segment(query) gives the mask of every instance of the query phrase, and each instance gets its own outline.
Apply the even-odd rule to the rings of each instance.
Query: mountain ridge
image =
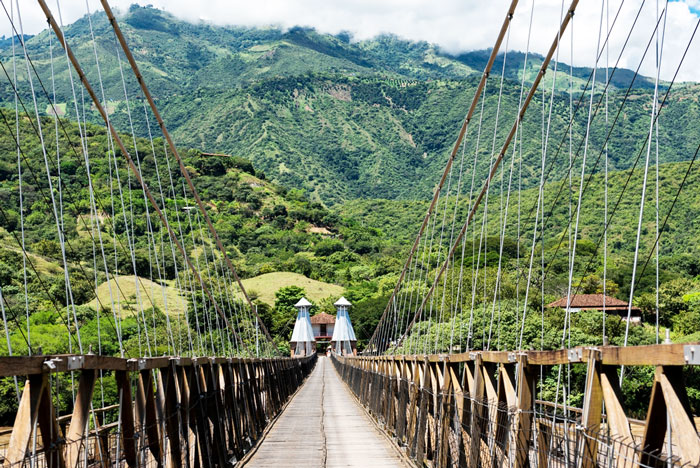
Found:
[[[208,152],[225,153],[248,158],[274,181],[306,191],[316,201],[329,206],[358,198],[412,199],[429,197],[440,175],[489,53],[483,50],[451,55],[426,42],[411,42],[387,35],[364,41],[352,41],[348,34],[330,35],[299,27],[289,29],[228,27],[182,21],[156,8],[134,6],[120,15],[120,25],[177,144]],[[146,122],[134,104],[129,119],[111,26],[103,13],[95,13],[66,27],[67,37],[93,85],[100,80],[95,71],[91,27],[95,35],[105,91],[115,126],[125,132],[132,121],[138,136],[148,136]],[[612,158],[614,169],[623,169],[631,163],[625,151],[643,141],[645,108],[652,95],[653,79],[637,76],[620,125],[626,131],[614,133],[611,147],[621,150]],[[494,127],[499,75],[505,58],[504,101],[499,126],[508,128],[517,108],[524,56],[521,52],[499,53],[484,98],[490,101],[484,117],[484,128]],[[666,128],[662,117],[662,163],[688,159],[688,147],[675,148],[670,142],[689,140],[689,136],[700,134],[700,111],[693,97],[694,84],[684,84],[672,93],[668,113],[688,116],[686,128]],[[35,65],[47,85],[51,79],[47,30],[26,41]],[[555,122],[562,127],[568,118],[569,67],[561,62],[557,74]],[[71,114],[73,107],[65,59],[61,54],[54,54],[58,106]],[[611,102],[619,103],[634,74],[631,70],[616,70],[611,80]],[[525,123],[530,135],[538,135],[541,93],[537,94]],[[591,69],[574,67],[571,80],[577,94],[585,87]],[[541,65],[542,56],[529,54],[525,81],[527,86]],[[525,160],[539,157],[538,139],[528,135],[523,151]],[[134,78],[125,70],[127,95],[133,103],[141,100]],[[7,82],[0,84],[0,105],[13,106],[12,90]],[[586,131],[582,111],[573,123],[574,139],[581,139]],[[606,131],[595,121],[590,133],[598,145]],[[550,90],[553,74],[547,74],[541,88]],[[87,109],[88,120],[100,122],[96,111]],[[48,98],[40,96],[40,109],[49,106]],[[17,70],[22,81],[24,67],[19,58]],[[0,47],[0,57],[7,61],[9,51]],[[563,177],[561,165],[554,174]],[[25,87],[19,92],[28,97]]]

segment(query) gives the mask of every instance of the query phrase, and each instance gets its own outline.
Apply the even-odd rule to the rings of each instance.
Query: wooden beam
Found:
[[[485,422],[484,420],[485,404],[484,406],[485,381],[483,365],[480,354],[477,354],[474,363],[474,373],[471,396],[472,411],[471,412],[470,437],[470,447],[468,457],[468,467],[474,467],[481,466],[481,459],[480,455],[481,449],[481,440],[483,435]]]
[[[514,426],[515,434],[515,459],[514,468],[523,468],[529,465],[529,454],[532,443],[533,404],[535,395],[536,375],[531,366],[529,366],[526,355],[520,355],[518,359],[517,386],[517,397],[516,402],[517,412]]]
[[[657,366],[644,428],[644,432],[641,447],[643,451],[640,458],[640,463],[644,466],[662,466],[664,465],[659,458],[662,452],[667,429],[667,409],[660,381],[659,374],[663,371],[662,367]]]
[[[128,465],[133,468],[137,466],[137,458],[135,434],[135,422],[132,397],[131,380],[129,373],[126,371],[116,371],[115,376],[120,397],[121,433],[124,457]],[[117,454],[118,458],[121,455]]]
[[[597,465],[597,453],[598,443],[597,439],[600,429],[602,414],[603,395],[600,378],[600,363],[599,354],[594,350],[589,350],[587,361],[587,365],[586,384],[584,392],[584,405],[581,425],[585,431],[591,437],[585,437],[583,451],[580,458],[579,466],[582,468],[595,468]]]
[[[84,448],[84,438],[89,422],[90,408],[96,379],[95,370],[83,370],[80,377],[78,390],[76,397],[73,411],[69,428],[66,435],[66,463],[68,468],[77,468],[80,455]]]
[[[616,442],[619,446],[616,463],[617,466],[622,468],[636,462],[635,445],[629,422],[625,414],[623,405],[621,392],[619,386],[619,377],[617,373],[617,367],[607,366],[603,366],[600,376],[600,382],[606,410],[607,424],[610,435]]]
[[[682,462],[694,466],[700,465],[700,439],[693,418],[683,379],[682,368],[676,367],[664,367],[657,375],[662,388],[672,432],[676,436],[679,449],[679,454]]]
[[[45,373],[40,375],[32,375],[26,381],[13,427],[3,466],[8,467],[19,466],[26,455],[28,445],[35,425],[37,421],[38,412],[42,397],[47,387],[48,376]]]

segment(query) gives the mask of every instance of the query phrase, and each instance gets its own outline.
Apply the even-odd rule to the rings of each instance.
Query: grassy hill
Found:
[[[323,299],[330,297],[336,299],[342,295],[344,288],[341,286],[311,279],[301,274],[289,272],[272,272],[243,280],[244,286],[249,294],[255,294],[260,301],[271,306],[275,303],[275,292],[283,287],[296,286],[303,288],[305,290],[307,298],[316,303]]]
[[[140,312],[140,308],[146,309],[154,307],[172,316],[181,316],[186,310],[187,299],[182,296],[174,286],[162,285],[148,279],[148,278],[129,276],[120,276],[110,279],[109,284],[105,282],[99,285],[95,292],[96,297],[85,305],[97,309],[101,306],[111,309],[111,304],[115,303],[115,310],[124,317]],[[139,307],[139,296],[141,305]]]

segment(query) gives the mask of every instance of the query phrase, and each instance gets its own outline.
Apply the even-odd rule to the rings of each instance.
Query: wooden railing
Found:
[[[685,366],[700,365],[700,345],[663,344],[654,346],[579,348],[550,351],[499,352],[478,351],[454,355],[352,357],[334,357],[333,362],[344,380],[360,401],[402,449],[421,466],[443,467],[554,466],[580,467],[611,466],[695,466],[700,464],[700,439],[693,417],[683,376]],[[620,370],[623,365],[628,373],[633,366],[655,366],[647,417],[642,424],[626,415],[620,387]],[[540,401],[538,381],[543,374],[566,379],[568,365],[586,372],[582,409]]]
[[[304,358],[253,359],[233,358],[165,358],[126,359],[89,355],[61,355],[57,356],[0,357],[0,377],[26,377],[9,443],[0,447],[0,466],[66,467],[87,466],[154,466],[221,467],[234,465],[255,443],[269,422],[276,416],[312,369],[316,361],[315,355]],[[64,381],[75,381],[75,402],[69,416],[57,417],[54,394],[61,375]],[[93,410],[93,396],[98,381],[102,390],[116,387],[117,403]]]

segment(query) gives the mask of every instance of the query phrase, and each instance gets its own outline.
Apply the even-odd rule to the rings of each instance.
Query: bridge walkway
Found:
[[[244,466],[248,468],[267,467],[388,467],[409,467],[392,444],[371,421],[342,381],[328,358],[322,357],[305,383],[275,423],[254,454]]]

